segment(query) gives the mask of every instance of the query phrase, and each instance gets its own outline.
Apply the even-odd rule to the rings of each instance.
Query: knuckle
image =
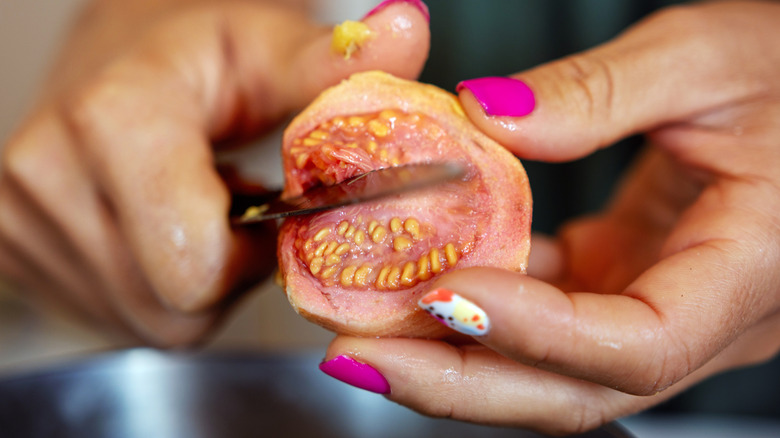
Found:
[[[9,143],[4,150],[2,156],[2,162],[0,170],[0,175],[2,175],[2,184],[6,184],[9,182],[18,182],[24,180],[26,177],[29,157],[24,152],[16,143]]]
[[[571,391],[566,394],[565,405],[567,408],[565,415],[556,415],[546,418],[545,423],[539,425],[539,429],[545,433],[556,436],[562,436],[577,435],[585,433],[603,425],[611,420],[610,416],[605,412],[608,408],[609,404],[608,398],[595,394],[584,394],[579,391]]]
[[[732,75],[725,73],[733,71],[735,60],[739,59],[729,46],[733,43],[733,33],[723,31],[723,21],[730,19],[731,12],[724,16],[725,10],[705,4],[692,4],[690,5],[678,5],[662,9],[649,16],[644,23],[656,37],[654,44],[658,47],[663,47],[669,54],[669,59],[673,56],[679,56],[678,63],[690,61],[690,54],[696,54],[695,61],[701,65],[707,65],[712,74],[720,73],[730,81],[734,80]],[[748,68],[741,72],[743,76],[748,76]]]
[[[80,138],[85,138],[93,137],[100,129],[103,120],[116,108],[122,104],[121,89],[115,81],[105,78],[101,78],[92,81],[77,90],[66,98],[63,104],[63,115],[74,135]]]
[[[581,404],[569,414],[569,418],[561,422],[558,416],[553,423],[543,429],[545,433],[555,436],[563,436],[578,435],[586,433],[601,426],[607,422],[601,412],[591,409]]]
[[[665,34],[672,34],[676,36],[683,35],[693,36],[701,34],[702,31],[710,27],[710,20],[707,14],[702,13],[702,9],[700,7],[688,5],[675,5],[658,10],[649,16],[646,20],[649,25],[662,27],[666,30]]]
[[[46,146],[42,143],[26,141],[26,133],[22,132],[14,138],[12,138],[3,150],[0,171],[3,186],[10,183],[20,186],[24,186],[26,181],[28,181],[35,176],[37,159],[40,155],[40,149]]]
[[[673,340],[669,337],[668,347],[659,352],[658,360],[654,361],[648,361],[648,365],[638,377],[635,381],[634,387],[627,391],[625,391],[633,395],[644,396],[651,396],[660,393],[676,383],[691,372],[695,368],[692,350],[688,348],[679,340]]]
[[[435,418],[460,420],[462,417],[458,415],[456,407],[457,403],[454,401],[436,398],[432,400],[428,400],[424,403],[415,404],[412,409],[421,414]]]
[[[608,60],[590,53],[584,53],[571,56],[561,61],[562,74],[573,86],[574,90],[567,90],[574,104],[589,121],[610,122],[615,109],[615,77],[614,68]]]

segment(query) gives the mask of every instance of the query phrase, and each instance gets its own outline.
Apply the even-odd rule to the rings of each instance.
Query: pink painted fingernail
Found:
[[[484,77],[460,82],[455,89],[459,92],[464,89],[469,89],[488,115],[517,117],[526,116],[534,110],[536,101],[532,90],[523,81],[507,77]]]
[[[473,336],[481,336],[487,334],[490,328],[490,320],[484,311],[474,303],[451,291],[446,289],[439,288],[432,291],[423,296],[418,302],[418,305],[429,313],[442,323],[461,333]]]
[[[382,374],[374,368],[367,364],[361,363],[350,357],[341,355],[319,365],[320,370],[326,374],[336,379],[356,387],[376,393],[383,394],[387,394],[391,391],[389,384]]]
[[[408,3],[418,8],[429,23],[430,21],[430,15],[429,10],[426,4],[420,0],[385,0],[379,4],[365,15],[363,19],[367,18],[379,12],[389,6],[396,3],[403,2]]]

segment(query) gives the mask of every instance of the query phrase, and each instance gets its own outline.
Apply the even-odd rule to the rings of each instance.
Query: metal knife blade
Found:
[[[464,166],[447,162],[423,163],[392,167],[371,171],[351,178],[334,185],[317,187],[309,190],[300,196],[284,199],[280,198],[281,190],[263,195],[262,200],[249,207],[239,216],[233,219],[234,224],[240,225],[297,215],[309,214],[406,192],[462,178],[466,174]]]

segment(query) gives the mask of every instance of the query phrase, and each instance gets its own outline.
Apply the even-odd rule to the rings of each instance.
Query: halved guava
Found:
[[[527,177],[519,159],[479,131],[466,117],[456,97],[434,86],[396,78],[381,72],[358,73],[326,91],[293,120],[285,132],[282,151],[285,176],[285,196],[295,196],[314,186],[331,184],[371,170],[405,164],[438,161],[456,162],[466,167],[468,175],[464,180],[322,213],[287,219],[281,227],[278,248],[281,280],[291,304],[300,315],[335,332],[363,336],[441,337],[451,332],[416,305],[420,296],[429,290],[435,278],[445,272],[472,266],[490,266],[525,272],[530,245],[531,195]]]

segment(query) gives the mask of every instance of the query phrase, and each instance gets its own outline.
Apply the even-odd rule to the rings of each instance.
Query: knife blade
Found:
[[[458,164],[447,162],[433,162],[384,168],[358,175],[333,185],[315,187],[296,197],[282,199],[280,190],[268,193],[256,198],[256,203],[246,199],[242,200],[243,205],[251,205],[238,216],[233,218],[233,222],[236,226],[297,215],[311,214],[352,204],[374,200],[393,195],[411,191],[462,178],[466,173],[465,168]]]

